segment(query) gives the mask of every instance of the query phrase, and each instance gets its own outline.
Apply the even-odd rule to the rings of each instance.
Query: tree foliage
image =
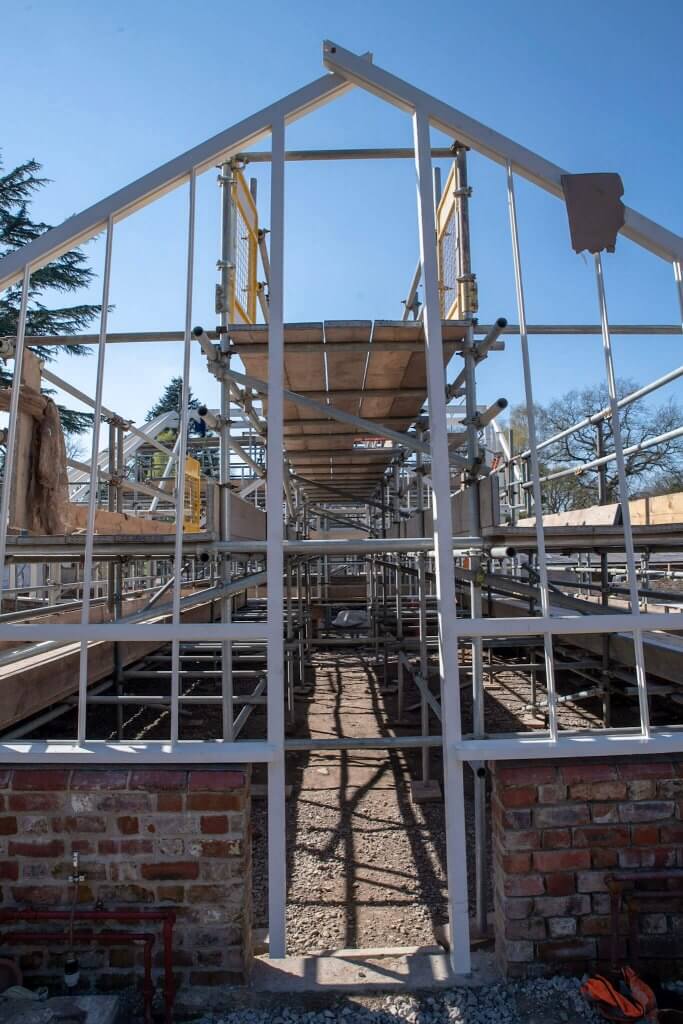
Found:
[[[148,412],[146,418],[148,422],[154,418],[167,412],[177,412],[179,416],[183,405],[182,396],[182,377],[178,376],[172,378],[157,401]],[[201,403],[193,394],[190,388],[188,407],[191,409],[197,409]]]
[[[46,303],[50,292],[72,293],[90,285],[94,272],[88,267],[86,257],[79,248],[64,254],[46,266],[31,272],[26,327],[27,336],[70,335],[85,330],[100,313],[100,306],[88,303],[55,307]],[[32,158],[0,177],[0,259],[38,237],[51,227],[47,223],[31,220],[30,205],[37,192],[48,183],[48,179],[40,176],[41,165]],[[22,286],[16,283],[0,296],[0,336],[14,336],[17,332]],[[59,407],[65,433],[82,433],[92,426],[92,416]],[[54,348],[36,345],[31,350],[47,362],[55,359]],[[74,355],[85,355],[90,351],[85,345],[73,344],[59,349]],[[11,384],[11,375],[0,367],[0,383]]]
[[[539,455],[541,476],[576,466],[576,473],[543,483],[544,512],[556,512],[585,507],[598,503],[598,468],[581,469],[598,457],[598,428],[593,421],[540,450]],[[624,456],[630,497],[677,490],[683,482],[683,438],[675,438],[643,450],[637,450]],[[610,405],[606,384],[569,391],[563,396],[535,409],[536,428],[539,442],[550,438],[576,424],[590,419]],[[620,429],[624,449],[636,446],[647,440],[671,431],[683,424],[683,411],[676,401],[670,400],[655,406],[643,400],[638,400],[620,409]],[[528,446],[528,429],[525,407],[519,406],[513,409],[510,417],[515,449],[519,450]],[[616,460],[606,462],[604,469],[606,503],[619,500]],[[609,415],[602,419],[603,453],[614,453],[613,421]],[[617,381],[617,393],[620,398],[638,389],[639,385],[629,378]]]

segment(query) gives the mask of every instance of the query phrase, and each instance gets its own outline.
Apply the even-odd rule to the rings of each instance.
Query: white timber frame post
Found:
[[[268,337],[267,520],[267,740],[275,749],[268,769],[268,901],[269,957],[284,958],[286,947],[286,871],[284,721],[284,630],[283,481],[284,329],[284,192],[285,118],[277,118],[272,125],[270,260],[271,272]]]
[[[84,555],[81,623],[84,628],[89,625],[93,565],[94,539],[98,490],[98,461],[101,427],[107,329],[110,289],[113,236],[113,216],[107,220],[102,296],[96,378],[95,404],[91,445],[90,473],[85,550]],[[77,723],[77,741],[80,746],[86,741],[88,672],[88,641],[85,637],[81,640],[79,659],[79,677]]]
[[[445,806],[451,967],[457,974],[470,972],[470,955],[463,766],[457,755],[455,744],[461,739],[460,696],[458,660],[457,618],[452,543],[452,524],[443,349],[436,255],[436,235],[429,116],[418,106],[413,113],[413,125],[417,182],[417,205],[424,302],[425,353],[430,429],[431,466],[439,653],[439,666],[441,691]]]
[[[508,162],[506,169],[507,192],[516,298],[518,310],[520,343],[521,349],[529,443],[529,456],[531,473],[538,561],[538,570],[542,617],[547,622],[551,616],[543,517],[535,410],[527,329],[526,310],[512,165]],[[546,629],[543,633],[549,737],[553,743],[557,740],[558,731],[556,691],[552,631]]]
[[[595,270],[601,321],[601,328],[606,377],[611,415],[611,428],[617,467],[618,485],[628,577],[630,612],[636,624],[640,613],[640,607],[634,545],[632,530],[626,467],[621,432],[618,389],[612,348],[601,255],[598,251],[594,256]],[[633,634],[636,676],[642,736],[647,739],[650,735],[650,720],[645,659],[641,631],[634,627]]]
[[[180,414],[176,475],[176,514],[174,548],[174,572],[172,614],[173,627],[177,632],[181,619],[182,565],[184,518],[184,504],[188,429],[189,421],[189,386],[192,339],[192,319],[195,251],[196,189],[196,172],[192,170],[189,177],[189,190],[185,319],[182,373],[182,400]],[[180,655],[180,639],[176,634],[172,641],[171,680],[171,745],[177,744],[179,737]]]

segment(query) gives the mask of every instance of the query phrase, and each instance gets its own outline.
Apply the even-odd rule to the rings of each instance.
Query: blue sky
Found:
[[[372,50],[376,62],[572,171],[613,170],[622,173],[627,204],[683,233],[680,40],[683,28],[683,6],[673,0],[556,3],[485,0],[479,4],[392,0],[234,4],[137,1],[105,5],[73,0],[36,0],[4,7],[2,18],[3,115],[0,145],[6,167],[35,155],[53,181],[36,203],[36,214],[54,224],[321,73],[321,41],[327,37],[354,51]],[[286,315],[289,320],[397,318],[417,257],[413,166],[405,163],[289,165],[287,173]],[[115,235],[111,330],[181,329],[183,323],[186,191],[181,189],[124,222]],[[597,321],[593,261],[571,252],[563,204],[520,181],[518,198],[529,321]],[[482,321],[501,315],[516,320],[503,170],[473,153],[470,164],[474,269],[478,272]],[[408,117],[357,90],[289,129],[289,147],[404,146],[412,144]],[[610,312],[613,322],[677,322],[680,318],[670,266],[622,239],[614,257],[606,257]],[[139,421],[181,361],[180,346],[113,347],[108,354],[105,401]],[[532,342],[535,395],[542,401],[601,378],[600,339],[541,339]],[[212,171],[200,181],[194,322],[211,325],[218,238],[218,191]],[[617,373],[644,381],[680,363],[680,339],[616,339]],[[490,359],[481,374],[481,399],[522,398],[518,344],[510,339],[506,353]],[[61,359],[57,370],[88,391],[94,388],[95,360]],[[195,360],[193,386],[210,403],[215,391]],[[102,241],[89,245],[94,269],[101,269]],[[267,171],[258,170],[260,195],[267,199]]]

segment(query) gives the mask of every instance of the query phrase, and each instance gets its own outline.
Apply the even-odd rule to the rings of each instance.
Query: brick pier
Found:
[[[496,952],[502,970],[508,977],[528,977],[563,971],[579,972],[607,966],[612,929],[610,904],[605,877],[612,870],[683,868],[683,759],[639,757],[546,762],[500,762],[491,765]],[[639,945],[643,963],[668,973],[683,971],[683,903],[673,898],[671,912],[642,914],[638,921]],[[620,955],[630,954],[625,937],[620,946]],[[626,920],[622,917],[619,930],[626,937]]]
[[[251,846],[249,838],[250,799],[249,770],[53,769],[0,770],[0,879],[3,907],[68,908],[71,902],[72,853],[78,851],[85,881],[80,887],[80,906],[92,909],[99,900],[105,908],[174,908],[177,914],[174,961],[178,985],[210,985],[243,981],[251,946]],[[92,945],[78,951],[82,972],[81,991],[114,991],[141,980],[142,948]],[[65,945],[57,942],[54,947],[2,945],[2,956],[18,957],[29,986],[61,984]],[[155,948],[156,981],[161,979],[162,945],[160,932]],[[55,922],[35,926],[63,930],[63,924]]]

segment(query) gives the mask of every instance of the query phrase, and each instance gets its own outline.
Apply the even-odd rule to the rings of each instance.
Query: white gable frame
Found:
[[[530,150],[403,80],[330,41],[324,41],[323,46],[323,61],[327,68],[402,110],[412,113],[416,110],[424,112],[432,126],[503,166],[510,164],[514,172],[526,178],[558,198],[564,199],[560,177],[568,172]],[[670,262],[683,261],[683,238],[627,206],[625,212],[625,223],[621,233],[644,248]]]
[[[193,199],[196,176],[272,134],[271,245],[271,313],[268,339],[270,400],[268,442],[268,615],[265,634],[262,626],[217,624],[199,627],[180,623],[176,606],[173,625],[149,625],[0,627],[0,637],[79,639],[83,645],[98,638],[171,639],[176,644],[185,637],[232,639],[268,639],[268,742],[183,743],[173,736],[170,744],[89,743],[83,734],[75,744],[4,744],[0,760],[9,763],[39,757],[59,763],[116,763],[145,760],[165,763],[249,761],[269,762],[269,923],[271,956],[283,956],[286,948],[285,907],[284,729],[283,710],[283,542],[281,517],[283,424],[283,266],[285,127],[358,85],[413,117],[421,265],[425,296],[424,325],[431,428],[430,437],[435,538],[446,814],[449,915],[452,939],[451,964],[458,973],[470,970],[464,803],[462,761],[490,756],[491,742],[498,743],[499,757],[575,756],[576,740],[505,740],[463,744],[460,727],[457,637],[513,634],[515,630],[563,632],[556,622],[537,618],[514,623],[498,622],[494,630],[478,617],[468,626],[456,617],[442,337],[434,244],[435,230],[429,130],[433,126],[561,199],[563,169],[337,44],[323,43],[323,61],[330,72],[163,165],[58,226],[0,262],[0,291],[23,279],[22,315],[18,331],[15,374],[20,371],[30,273],[106,229],[110,249],[112,225],[186,182],[191,189],[184,383],[188,378],[192,291]],[[683,238],[627,207],[623,235],[673,265],[680,291]],[[648,616],[619,616],[622,626],[643,629]],[[582,739],[586,754],[609,753],[606,745]],[[605,630],[605,619],[583,620],[580,630]],[[7,515],[3,506],[0,564],[4,562]],[[176,564],[180,559],[182,527],[176,526]],[[14,440],[8,442],[7,472],[10,477]],[[15,390],[10,421],[16,420],[19,389]],[[102,349],[106,338],[106,321],[99,332]],[[679,750],[683,745],[679,734],[671,742]],[[629,739],[634,746],[649,737]],[[96,419],[102,411],[100,396]]]

